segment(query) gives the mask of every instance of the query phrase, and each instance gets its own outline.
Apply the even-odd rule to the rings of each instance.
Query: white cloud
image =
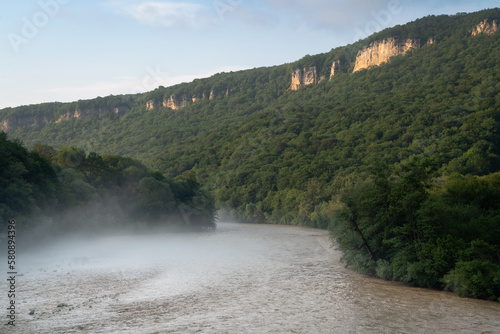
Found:
[[[203,5],[187,2],[157,1],[144,1],[128,3],[124,3],[120,1],[113,1],[108,3],[113,9],[117,13],[135,20],[143,24],[157,26],[187,28],[199,27],[204,25],[209,21],[207,15],[207,8]]]

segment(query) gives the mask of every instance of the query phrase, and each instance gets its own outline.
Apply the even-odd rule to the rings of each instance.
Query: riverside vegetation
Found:
[[[101,232],[106,229],[116,229],[124,226],[126,222],[132,227],[164,225],[195,228],[214,228],[215,203],[212,197],[201,189],[199,183],[187,173],[177,179],[168,179],[159,172],[150,170],[136,160],[116,155],[100,155],[94,152],[87,154],[82,150],[74,147],[61,146],[57,150],[47,145],[35,145],[30,152],[18,141],[9,141],[5,133],[0,133],[0,216],[3,225],[8,219],[16,219],[21,233],[34,232],[40,238],[49,235],[61,235],[74,231]]]
[[[28,168],[9,174],[9,179],[27,178],[36,185],[34,194],[63,186],[66,195],[59,205],[75,206],[78,196],[72,195],[82,190],[89,199],[104,195],[110,187],[124,188],[135,196],[141,208],[125,205],[127,216],[143,212],[149,220],[160,221],[164,210],[175,210],[177,204],[199,198],[210,215],[214,209],[206,193],[212,193],[218,206],[241,221],[303,225],[330,229],[347,263],[362,272],[417,286],[451,290],[461,296],[500,300],[500,32],[472,34],[480,22],[499,22],[500,9],[492,9],[475,13],[426,17],[407,24],[384,30],[356,43],[280,66],[220,74],[171,87],[160,87],[150,93],[108,97],[70,103],[51,103],[0,110],[0,121],[10,137],[20,138],[37,153],[48,145],[59,148],[48,156],[58,167],[54,170],[35,153],[23,153],[49,176],[37,179]],[[381,65],[353,72],[357,52],[373,43],[390,38],[419,40],[422,45]],[[313,83],[291,91],[290,78],[297,69],[314,69]],[[75,168],[63,168],[61,157],[73,151],[83,161]],[[113,178],[94,176],[91,165],[96,164],[121,176]],[[120,177],[132,177],[137,169],[142,173],[132,188],[119,182]],[[140,191],[148,188],[162,198],[155,202]],[[19,212],[38,203],[35,198],[12,210]],[[97,152],[86,155],[77,147]],[[132,158],[136,159],[158,172],[152,172]],[[54,197],[43,196],[38,199],[44,203]],[[4,203],[2,217],[9,213]],[[335,75],[329,76],[336,61]]]

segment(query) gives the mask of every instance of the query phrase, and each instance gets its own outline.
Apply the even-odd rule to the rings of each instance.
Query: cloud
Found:
[[[402,5],[413,0],[360,0],[356,1],[320,0],[213,0],[203,4],[197,3],[193,0],[183,1],[111,0],[108,4],[114,12],[144,24],[153,26],[183,28],[195,28],[218,25],[230,22],[236,22],[253,27],[290,27],[302,30],[328,30],[333,31],[350,26],[371,18],[373,11],[383,10],[394,3]]]
[[[290,17],[293,22],[298,26],[307,26],[313,28],[335,28],[343,25],[347,25],[358,18],[362,18],[372,10],[386,6],[392,1],[403,2],[396,0],[370,0],[350,1],[328,0],[311,0],[307,1],[297,0],[266,0],[269,10],[283,12],[285,17]]]
[[[207,15],[207,7],[199,4],[187,2],[157,1],[144,1],[128,3],[121,1],[112,1],[107,4],[117,13],[135,20],[143,24],[157,26],[183,28],[193,28],[202,26],[208,23],[209,19]]]
[[[288,22],[297,27],[315,30],[342,30],[343,28],[364,27],[367,21],[375,21],[384,28],[407,22],[429,14],[453,14],[463,11],[469,12],[499,5],[492,0],[480,0],[472,2],[468,0],[444,0],[440,1],[430,0],[362,0],[345,1],[335,0],[252,0],[268,11],[279,13],[284,23]]]

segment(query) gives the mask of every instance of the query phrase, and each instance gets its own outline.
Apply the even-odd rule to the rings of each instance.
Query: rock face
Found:
[[[55,122],[56,123],[73,118],[82,119],[95,118],[99,118],[113,113],[117,113],[118,108],[112,109],[94,109],[90,108],[92,109],[85,109],[81,110],[79,109],[75,109],[74,112],[68,112],[60,116]]]
[[[316,67],[312,66],[314,67],[306,68],[304,69],[303,84],[305,86],[317,83],[317,72]]]
[[[341,65],[341,64],[340,60],[338,60],[333,62],[331,70],[330,79],[332,78],[339,73],[340,73]]]
[[[201,96],[197,94],[195,94],[194,96],[193,94],[192,101],[194,103],[204,98],[204,97]]]
[[[353,72],[355,72],[385,63],[389,62],[390,58],[399,55],[403,55],[411,49],[415,49],[420,47],[420,42],[417,40],[401,40],[393,38],[389,38],[379,42],[374,42],[368,47],[358,52],[355,65]]]
[[[173,109],[175,110],[179,108],[176,106],[175,97],[176,99],[175,95],[171,95],[169,99],[164,101],[163,102],[163,106],[167,108]]]
[[[486,19],[479,24],[474,28],[471,34],[474,36],[484,33],[490,35],[494,33],[498,30],[499,26],[499,21],[495,20],[490,21]]]
[[[68,120],[73,117],[74,114],[70,112],[69,112],[67,113],[66,113],[60,116],[55,122],[56,123],[60,123],[62,121]]]
[[[217,93],[215,90],[213,90],[210,92],[209,99],[210,100],[211,100],[215,98]]]
[[[193,95],[189,95],[184,94],[180,97],[174,94],[169,97],[163,101],[161,105],[165,108],[176,110],[184,108],[193,103],[207,99],[212,100],[218,96],[222,96],[222,91],[220,95],[217,90],[212,90],[209,92],[198,93]],[[152,110],[158,107],[154,100],[149,100],[151,101],[146,102],[146,110]],[[228,97],[232,96],[233,92],[233,88],[227,88],[225,92],[225,96]]]
[[[45,117],[41,116],[16,116],[14,115],[8,119],[4,119],[0,124],[1,130],[5,132],[8,131],[13,130],[19,127],[33,127],[44,126],[52,122]]]
[[[62,121],[66,121],[71,119],[72,118],[82,119],[93,118],[97,118],[114,113],[117,113],[118,108],[113,109],[115,110],[107,109],[87,109],[81,110],[77,109],[76,108],[74,112],[71,112],[71,111],[61,115],[58,119],[53,122],[58,123]],[[50,120],[45,123],[50,123]]]
[[[32,127],[45,126],[52,123],[58,123],[76,118],[77,119],[93,119],[103,117],[109,115],[116,114],[125,110],[125,107],[108,108],[100,108],[76,109],[73,111],[69,111],[53,118],[42,115],[26,116],[18,116],[14,115],[6,119],[0,121],[0,129],[3,131],[10,131],[20,127]]]
[[[183,95],[181,98],[177,98],[175,95],[171,95],[169,99],[163,101],[163,106],[170,109],[175,110],[182,108],[188,105],[189,104],[189,100],[187,96]]]
[[[295,91],[299,89],[300,87],[309,85],[314,84],[318,82],[317,71],[316,66],[311,66],[313,67],[304,68],[303,70],[299,69],[295,70],[292,74],[292,81],[290,89]]]
[[[187,96],[185,95],[184,94],[181,98],[180,103],[178,101],[178,108],[182,108],[188,105],[189,104],[189,100]]]
[[[152,100],[148,101],[146,104],[146,108],[147,110],[151,110],[154,109],[155,105],[154,107],[154,101]]]
[[[294,91],[298,90],[301,86],[302,82],[302,71],[299,69],[298,69],[293,72],[292,73],[292,81],[290,89]]]
[[[9,121],[7,120],[3,120],[5,121],[2,121],[0,128],[2,131],[7,132],[9,129]]]

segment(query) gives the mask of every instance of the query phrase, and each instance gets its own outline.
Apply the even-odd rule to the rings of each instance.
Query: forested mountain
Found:
[[[280,66],[220,74],[167,88],[162,87],[145,94],[114,96],[70,103],[51,103],[0,110],[0,124],[11,138],[21,138],[26,145],[74,146],[101,154],[115,153],[134,158],[172,178],[188,172],[213,193],[219,206],[243,221],[306,225],[323,228],[330,227],[346,255],[344,260],[363,271],[421,286],[447,287],[462,295],[493,299],[500,298],[500,204],[499,186],[500,156],[500,35],[497,31],[500,20],[500,9],[493,9],[470,14],[427,17],[382,31],[356,43]],[[480,278],[469,278],[479,272]]]

